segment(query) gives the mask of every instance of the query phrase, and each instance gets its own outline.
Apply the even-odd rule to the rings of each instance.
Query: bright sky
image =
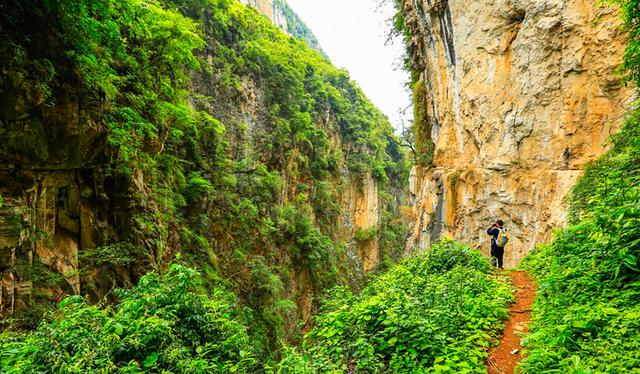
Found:
[[[408,73],[401,69],[403,48],[401,40],[397,40],[391,45],[385,45],[390,27],[386,21],[394,13],[392,1],[387,1],[382,6],[378,0],[286,0],[291,7],[309,27],[317,37],[322,48],[336,66],[348,70],[352,79],[356,81],[370,100],[387,115],[396,129],[401,128],[399,111],[408,107],[411,103],[410,94],[404,86],[408,79]],[[406,114],[412,116],[410,108]]]

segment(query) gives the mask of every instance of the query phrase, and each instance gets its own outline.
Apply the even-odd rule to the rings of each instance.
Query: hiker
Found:
[[[503,264],[504,248],[508,240],[508,236],[502,220],[497,220],[496,222],[492,223],[487,232],[488,235],[492,236],[491,243],[491,248],[492,264],[495,263],[498,268],[503,269]]]

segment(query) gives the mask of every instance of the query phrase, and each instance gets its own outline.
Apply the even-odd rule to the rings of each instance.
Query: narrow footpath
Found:
[[[522,354],[521,337],[528,332],[528,326],[530,319],[531,311],[537,288],[532,278],[522,271],[513,271],[509,273],[512,283],[516,288],[515,294],[516,302],[510,306],[509,318],[498,346],[491,349],[489,353],[489,357],[487,367],[489,374],[512,374],[517,364],[522,358]]]

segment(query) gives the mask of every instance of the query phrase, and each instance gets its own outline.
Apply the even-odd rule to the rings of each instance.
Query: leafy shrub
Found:
[[[200,173],[193,173],[188,180],[185,192],[183,194],[188,202],[192,202],[204,199],[211,193],[213,187],[210,181],[201,176]]]
[[[638,131],[640,122],[632,115],[621,132],[614,138],[615,144],[612,150],[588,168],[574,190],[571,209],[572,226],[558,232],[553,242],[538,249],[522,263],[538,278],[539,290],[534,307],[531,335],[525,340],[530,355],[521,366],[524,373],[557,372],[626,372],[640,367],[640,249],[640,189],[638,173],[640,169],[640,138]]]
[[[562,372],[573,373],[618,373],[637,372],[640,367],[640,254],[640,109],[636,108],[627,117],[621,131],[612,137],[613,147],[595,162],[588,166],[573,191],[569,215],[571,225],[557,233],[552,243],[539,248],[522,263],[538,278],[539,290],[534,306],[531,333],[525,340],[529,356],[520,366],[524,373]],[[640,39],[640,9],[636,0],[620,0],[623,18],[631,36],[624,60],[627,76],[638,87],[640,80],[640,57],[638,50]]]
[[[234,297],[222,289],[215,290],[212,299],[197,291],[199,280],[196,271],[179,265],[172,265],[169,271],[163,276],[153,273],[143,276],[136,288],[118,291],[121,300],[117,306],[104,308],[88,305],[85,299],[79,296],[69,297],[59,304],[58,311],[31,333],[21,334],[6,333],[0,336],[0,371],[8,373],[37,372],[63,372],[68,373],[165,371],[190,373],[250,371],[255,362],[246,328],[235,318]]]
[[[117,242],[111,244],[98,247],[93,249],[89,248],[83,249],[79,254],[79,258],[82,263],[89,266],[100,266],[104,265],[123,266],[133,263],[138,259],[144,257],[144,249],[129,242]]]
[[[313,223],[311,217],[311,208],[307,205],[296,206],[290,204],[278,210],[278,237],[282,245],[287,245],[296,265],[301,266],[309,270],[315,287],[320,289],[337,284],[336,249],[332,240],[321,232]]]
[[[306,365],[309,372],[476,372],[484,370],[487,349],[491,338],[501,329],[501,321],[508,316],[506,305],[512,300],[508,287],[490,274],[490,266],[480,253],[455,242],[444,241],[423,254],[413,256],[373,280],[358,297],[342,287],[333,289],[324,304],[322,312],[315,317],[315,326],[306,337],[303,355],[289,351],[281,365],[281,373],[291,372],[282,365]]]
[[[357,229],[355,235],[354,234],[354,239],[360,242],[365,242],[375,237],[377,233],[377,228],[374,226],[366,228],[361,228]]]

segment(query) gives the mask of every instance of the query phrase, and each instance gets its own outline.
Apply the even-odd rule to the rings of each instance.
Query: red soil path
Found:
[[[528,332],[528,325],[530,318],[531,311],[537,288],[532,279],[525,272],[519,271],[513,271],[509,274],[512,283],[516,288],[516,301],[510,308],[510,315],[502,337],[498,346],[491,349],[489,353],[489,357],[487,367],[489,374],[512,374],[517,364],[522,358],[521,336]]]

